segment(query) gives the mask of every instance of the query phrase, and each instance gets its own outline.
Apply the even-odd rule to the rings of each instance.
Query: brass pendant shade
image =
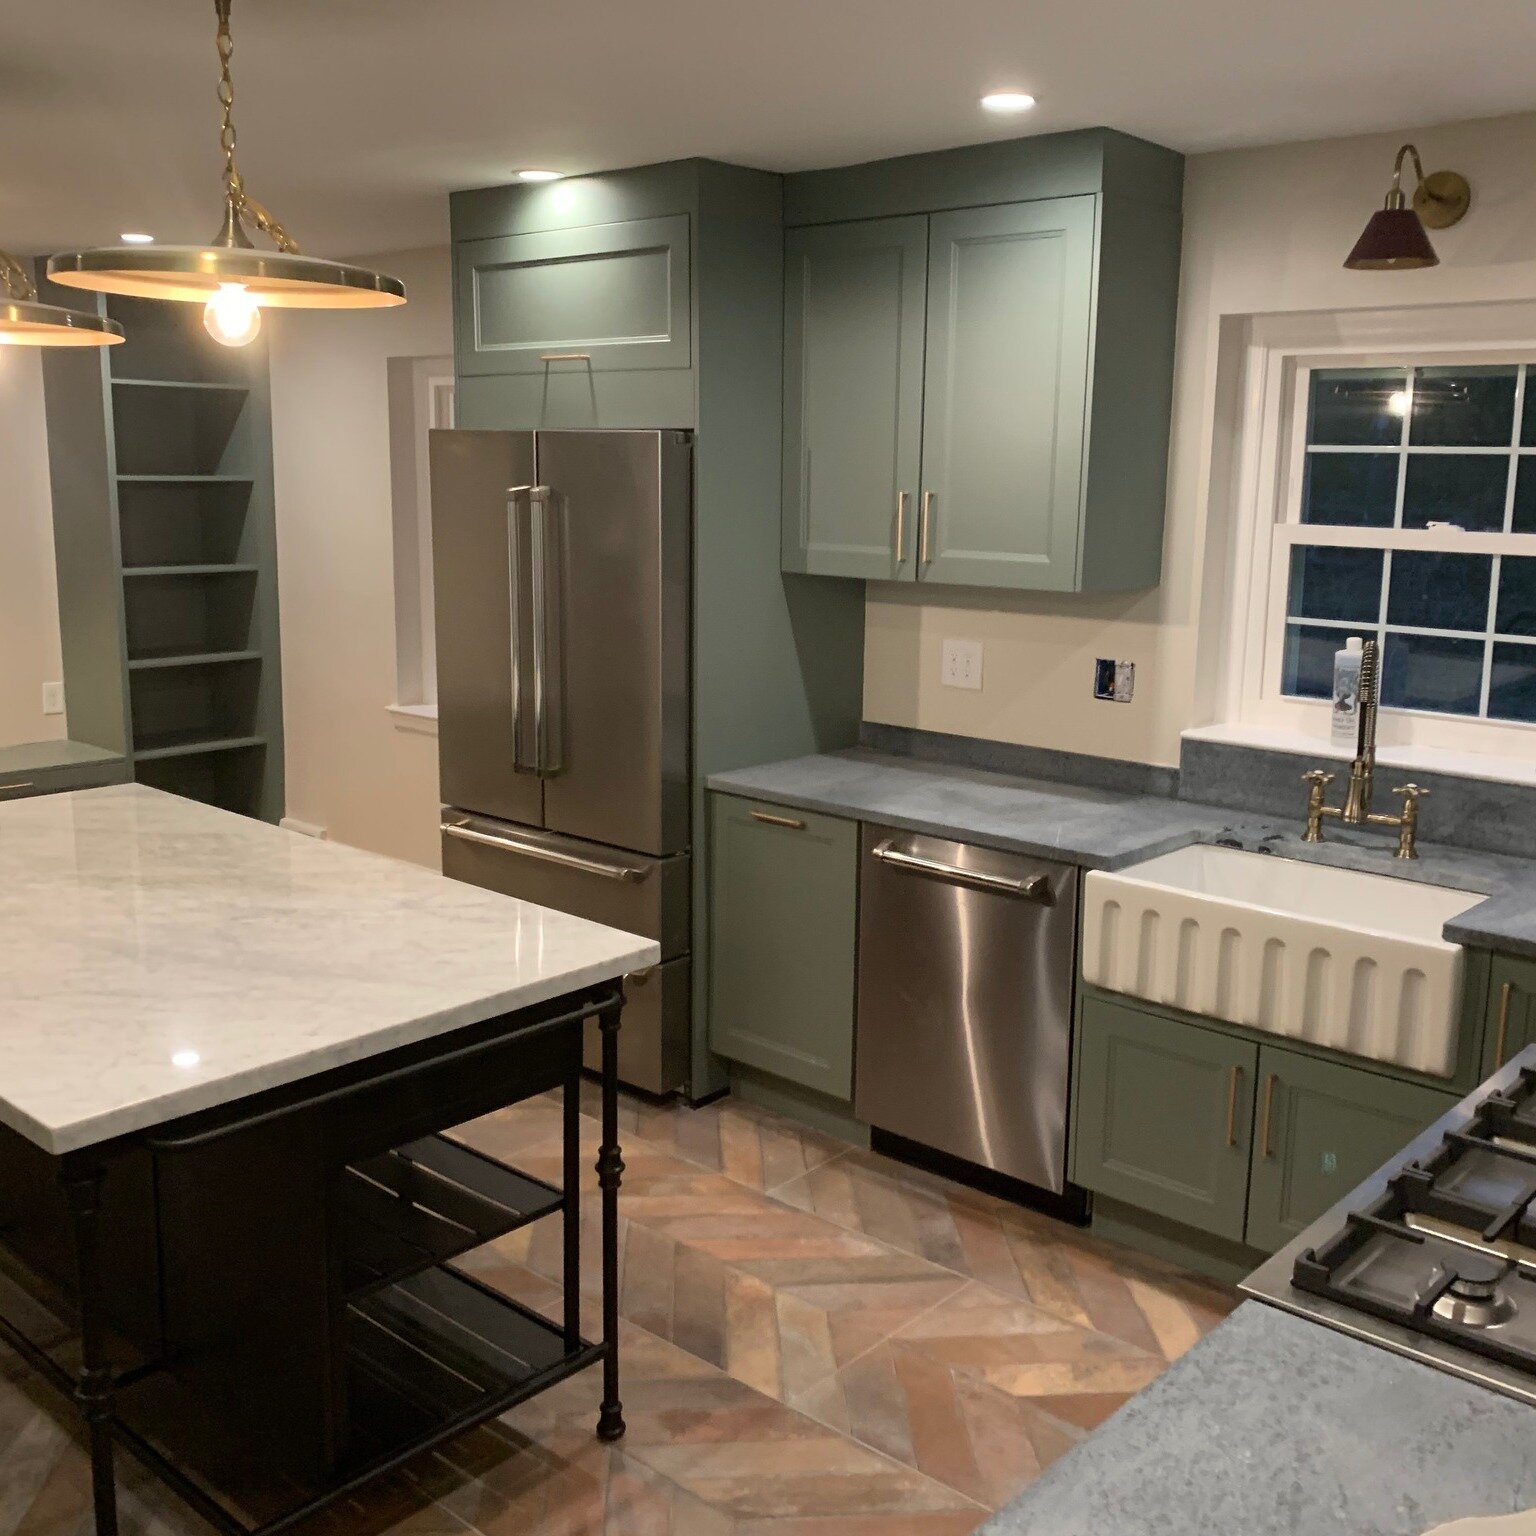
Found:
[[[231,64],[230,0],[215,0],[218,51],[221,64],[218,96],[221,106],[220,146],[224,157],[224,213],[219,231],[207,246],[122,245],[61,253],[49,259],[48,276],[59,285],[102,293],[173,301],[207,303],[225,290],[238,289],[263,308],[377,308],[404,304],[406,289],[398,279],[361,267],[307,256],[268,210],[249,195],[236,165]],[[247,219],[273,242],[275,250],[257,249],[246,230]]]
[[[17,259],[0,250],[0,345],[41,346],[103,346],[124,341],[123,327],[112,320],[39,301],[31,276]]]

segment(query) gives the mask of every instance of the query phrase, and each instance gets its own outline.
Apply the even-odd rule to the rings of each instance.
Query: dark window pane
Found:
[[[1492,556],[1454,554],[1399,550],[1393,554],[1388,601],[1387,619],[1389,624],[1439,629],[1484,631],[1486,624],[1492,564]]]
[[[1404,490],[1403,527],[1424,528],[1431,522],[1448,522],[1468,532],[1502,532],[1509,463],[1506,457],[1482,455],[1409,455]]]
[[[1485,367],[1421,369],[1415,377],[1409,442],[1414,445],[1445,446],[1501,446],[1510,444],[1513,432],[1516,367],[1509,365]]]
[[[1521,557],[1507,556],[1502,559],[1496,623],[1498,633],[1520,635],[1536,635],[1536,557]]]
[[[1335,653],[1343,647],[1351,632],[1348,628],[1333,628],[1309,625],[1288,624],[1286,628],[1281,687],[1283,694],[1312,698],[1331,698]],[[1360,637],[1368,638],[1371,632],[1368,628]]]
[[[1381,551],[1313,546],[1293,548],[1287,613],[1293,617],[1358,622],[1374,627],[1378,623],[1383,559]]]
[[[1389,707],[1475,715],[1479,709],[1483,654],[1482,641],[1388,634],[1386,639],[1380,701]]]
[[[1536,722],[1536,646],[1505,644],[1496,644],[1493,648],[1488,711],[1490,716]]]
[[[1524,398],[1521,443],[1525,446],[1536,447],[1536,376],[1536,365],[1528,364],[1525,394]]]
[[[1302,521],[1311,524],[1390,527],[1394,520],[1399,454],[1308,453],[1302,505]]]
[[[1513,509],[1512,532],[1536,533],[1536,457],[1526,456],[1519,460],[1516,476],[1516,485]],[[1536,385],[1536,378],[1531,382]]]
[[[1395,445],[1401,441],[1402,421],[1407,407],[1406,374],[1366,372],[1346,370],[1317,370],[1312,373],[1309,408],[1308,442],[1332,445]]]

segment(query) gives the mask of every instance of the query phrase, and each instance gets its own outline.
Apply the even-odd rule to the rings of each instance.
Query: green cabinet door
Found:
[[[1239,1241],[1243,1238],[1258,1046],[1091,996],[1082,1005],[1074,1120],[1074,1180],[1093,1191],[1213,1234]]]
[[[1266,1046],[1259,1052],[1258,1126],[1253,1154],[1246,1239],[1250,1246],[1267,1251],[1277,1250],[1389,1159],[1425,1127],[1454,1105],[1457,1096],[1347,1066]]]
[[[919,580],[1065,592],[1077,587],[1093,288],[1096,197],[1086,195],[936,214],[930,222],[927,343],[922,465],[923,503]]]
[[[712,796],[710,998],[710,1045],[719,1055],[769,1072],[843,1101],[851,1100],[858,852],[857,823],[718,794]]]
[[[1536,1043],[1536,960],[1495,955],[1491,961],[1489,993],[1489,1017],[1485,1040],[1484,1076],[1489,1075],[1527,1047]]]
[[[456,370],[460,376],[587,373],[639,369],[689,369],[692,364],[689,215],[678,215],[459,242],[454,250],[455,282]]]
[[[910,579],[914,575],[922,425],[923,362],[928,221],[924,215],[791,230],[786,237],[784,446],[782,555],[784,570],[816,574],[881,579]]]

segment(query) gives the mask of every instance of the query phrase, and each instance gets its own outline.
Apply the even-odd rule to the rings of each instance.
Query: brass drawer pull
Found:
[[[1229,1076],[1226,1121],[1226,1146],[1230,1148],[1236,1146],[1236,1116],[1238,1087],[1243,1070],[1234,1064],[1229,1070]]]
[[[1505,982],[1501,988],[1497,1022],[1494,1069],[1496,1070],[1504,1065],[1510,1012],[1514,987],[1512,982]]]
[[[591,362],[590,353],[578,352],[569,353],[553,353],[540,355],[540,362],[546,365],[561,362]]]
[[[909,496],[906,491],[898,491],[896,498],[896,508],[894,542],[894,563],[899,565],[905,562],[905,538],[906,512]]]
[[[1261,1127],[1261,1155],[1267,1159],[1273,1156],[1271,1140],[1273,1101],[1277,1074],[1271,1073],[1266,1077],[1263,1100]]]
[[[35,784],[31,781],[14,781],[9,783],[0,784],[0,793],[19,792],[33,788]]]
[[[764,824],[798,831],[806,829],[806,822],[802,820],[773,814],[757,810],[753,810],[748,813],[752,819]]]
[[[918,559],[921,564],[931,563],[931,550],[930,543],[932,506],[935,493],[930,490],[926,490],[922,493],[919,528],[919,546]]]

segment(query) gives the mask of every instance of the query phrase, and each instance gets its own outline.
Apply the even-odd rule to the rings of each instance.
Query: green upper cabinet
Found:
[[[917,500],[921,470],[923,370],[928,219],[918,216],[821,226],[790,231],[786,241],[783,565],[789,571],[891,580],[914,569]]]
[[[792,176],[786,180],[787,288],[783,553],[786,571],[1056,592],[1140,590],[1160,579],[1181,226],[1182,159],[1172,152],[1108,130],[1086,130]],[[915,335],[918,282],[923,284],[921,340]],[[921,402],[910,381],[922,353]]]
[[[1071,590],[1077,585],[1080,506],[1091,321],[1095,198],[1084,196],[942,214],[931,219],[918,575],[921,580],[1042,590]]]
[[[1489,1075],[1536,1041],[1536,960],[1494,955],[1491,964],[1489,990],[1489,1025],[1485,1037],[1484,1075]]]
[[[551,367],[589,367],[594,371],[691,367],[689,217],[684,214],[569,229],[559,229],[462,243],[456,252],[457,369],[464,374],[540,373]]]

